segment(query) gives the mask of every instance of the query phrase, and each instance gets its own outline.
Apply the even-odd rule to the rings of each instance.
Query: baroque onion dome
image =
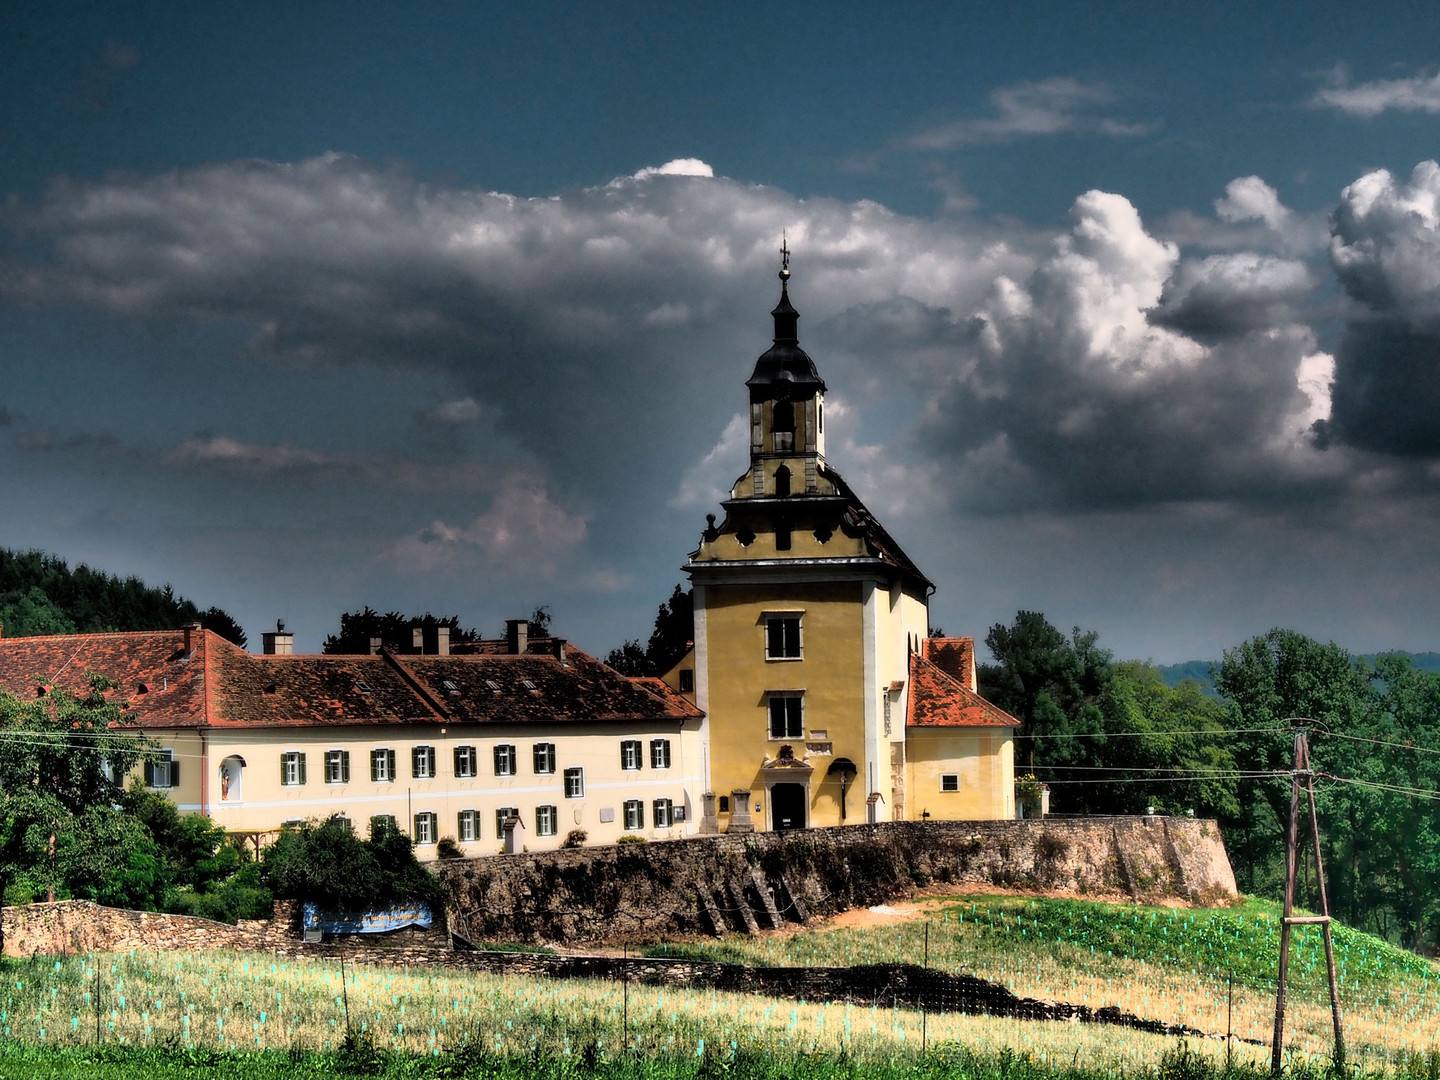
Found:
[[[721,523],[708,514],[699,549],[691,553],[687,571],[762,564],[880,563],[924,593],[934,588],[833,467],[826,461],[824,399],[827,388],[814,361],[798,343],[799,314],[789,297],[789,249],[782,244],[781,295],[771,314],[774,326],[772,346],[759,357],[746,384],[750,401],[749,469],[734,482]]]

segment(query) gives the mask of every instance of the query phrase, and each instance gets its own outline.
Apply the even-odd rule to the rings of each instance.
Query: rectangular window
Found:
[[[621,765],[623,770],[638,770],[642,768],[642,748],[640,740],[623,740],[620,747],[621,751]]]
[[[476,748],[471,745],[456,746],[453,753],[454,765],[454,775],[458,778],[473,778],[477,776],[478,766]]]
[[[457,836],[459,842],[472,842],[480,839],[479,813],[475,810],[461,810],[457,816]]]
[[[436,756],[434,747],[421,745],[412,748],[412,777],[416,779],[433,779],[436,775]]]
[[[556,770],[556,749],[554,743],[542,742],[533,745],[533,758],[534,772],[538,775],[545,775],[554,774]]]
[[[283,786],[300,786],[306,784],[306,753],[297,751],[282,752],[281,759],[281,782]]]
[[[958,774],[941,774],[941,792],[955,792],[959,791],[959,779]]]
[[[644,826],[643,801],[635,799],[625,801],[623,808],[623,824],[625,830],[641,830]]]
[[[723,813],[730,813],[730,796],[719,796],[718,801],[718,812]]]
[[[499,807],[496,812],[497,836],[503,840],[505,833],[505,821],[513,818],[518,819],[519,815],[519,808],[511,807]]]
[[[695,689],[694,671],[688,668],[679,670],[679,689],[681,693],[693,693]]]
[[[328,784],[348,783],[350,778],[350,772],[349,751],[341,749],[334,749],[326,752],[325,759],[325,779]]]
[[[769,719],[769,738],[774,739],[800,739],[803,735],[803,697],[797,693],[772,693],[768,695]]]
[[[494,771],[496,776],[516,776],[516,747],[512,744],[498,744],[493,749]]]
[[[545,837],[557,835],[558,830],[558,811],[555,805],[541,805],[536,808],[536,830],[537,836]]]
[[[582,767],[571,767],[566,769],[564,775],[565,798],[582,798],[584,794],[584,773]]]
[[[371,750],[371,772],[372,782],[392,782],[397,779],[396,768],[396,757],[394,749],[379,748]]]
[[[670,740],[661,738],[651,740],[651,768],[656,769],[669,769],[671,764],[671,747]]]
[[[655,828],[669,828],[674,824],[673,801],[667,798],[653,800],[653,822]]]
[[[797,614],[778,614],[767,616],[765,621],[766,637],[766,660],[802,659],[801,640],[801,617]]]
[[[370,836],[372,840],[395,833],[397,827],[394,816],[387,814],[370,816]]]
[[[421,812],[414,815],[414,843],[422,845],[429,845],[437,842],[437,815],[432,812]]]
[[[173,788],[179,785],[179,763],[175,761],[173,748],[156,751],[154,757],[146,762],[144,768],[146,786],[157,789]]]

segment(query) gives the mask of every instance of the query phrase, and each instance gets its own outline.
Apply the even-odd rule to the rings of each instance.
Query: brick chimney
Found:
[[[193,654],[194,649],[198,643],[199,633],[202,625],[198,622],[191,622],[183,625],[184,637],[184,653],[187,657]]]
[[[506,621],[508,652],[513,655],[523,655],[528,652],[529,619],[511,619]]]
[[[380,637],[370,637],[369,642],[369,654],[374,655],[379,653],[383,646],[383,639]]]
[[[262,634],[263,650],[264,655],[293,655],[293,633],[286,631],[284,620],[277,620],[275,631]]]
[[[437,630],[436,651],[437,655],[446,656],[450,655],[450,627],[443,625],[438,625]]]
[[[566,661],[566,647],[567,643],[566,639],[560,638],[551,638],[551,644],[552,652],[555,658],[563,665]]]

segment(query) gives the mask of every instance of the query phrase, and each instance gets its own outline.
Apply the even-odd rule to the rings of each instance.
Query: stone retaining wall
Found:
[[[557,941],[646,941],[686,935],[748,932],[898,898],[931,883],[1072,890],[1093,896],[1216,902],[1235,895],[1236,885],[1218,827],[1213,821],[1151,816],[966,822],[899,822],[741,836],[720,836],[441,862],[434,867],[451,891],[450,927],[467,940]]]
[[[297,935],[297,905],[291,901],[278,901],[273,920],[241,921],[237,926],[186,915],[134,911],[105,907],[88,901],[70,900],[3,908],[0,912],[0,928],[3,932],[3,954],[14,958],[41,955],[62,956],[93,952],[124,952],[132,949],[178,951],[222,948],[263,951],[290,943]]]

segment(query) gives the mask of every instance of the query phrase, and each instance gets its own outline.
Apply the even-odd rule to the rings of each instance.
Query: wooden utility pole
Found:
[[[1291,930],[1294,925],[1321,925],[1327,965],[1334,1034],[1334,1063],[1343,1065],[1346,1057],[1327,894],[1325,886],[1313,783],[1314,773],[1311,766],[1304,718],[1291,718],[1290,722],[1294,727],[1294,766],[1292,770],[1292,794],[1286,858],[1286,876],[1277,979],[1276,1007],[1272,1043],[1272,1073],[1278,1076],[1282,1068],[1284,1024]],[[1308,798],[1316,880],[1321,914],[1317,916],[1294,916],[1298,856],[1299,808],[1302,778]]]

